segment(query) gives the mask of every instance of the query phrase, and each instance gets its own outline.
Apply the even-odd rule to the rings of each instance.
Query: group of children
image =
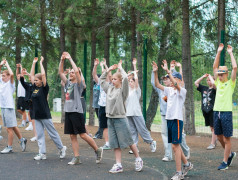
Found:
[[[135,155],[135,171],[141,171],[143,167],[143,161],[139,155],[138,144],[138,133],[145,142],[149,144],[152,152],[156,152],[156,142],[151,136],[145,125],[145,121],[142,115],[140,104],[141,91],[138,80],[136,65],[136,58],[132,62],[134,69],[128,73],[123,70],[121,60],[108,68],[104,58],[101,64],[98,59],[95,60],[92,74],[94,79],[93,98],[93,104],[99,120],[99,128],[93,139],[88,133],[86,128],[84,115],[86,106],[82,98],[86,88],[81,71],[76,65],[68,52],[64,52],[61,57],[59,68],[59,74],[65,89],[65,106],[64,104],[65,118],[64,133],[69,134],[74,155],[73,159],[67,164],[72,165],[81,163],[79,151],[78,135],[92,147],[96,155],[96,164],[102,160],[103,150],[114,149],[115,160],[116,162],[108,172],[113,173],[124,172],[121,161],[122,155],[122,149],[130,147],[129,153]],[[171,179],[175,180],[182,179],[193,168],[193,164],[187,160],[190,158],[190,150],[186,143],[185,134],[183,133],[184,115],[184,104],[187,93],[183,79],[181,64],[172,60],[169,70],[167,60],[163,60],[162,68],[167,74],[161,78],[164,85],[161,84],[158,77],[158,66],[154,61],[152,64],[152,73],[151,82],[159,96],[160,102],[160,109],[162,121],[162,138],[164,145],[165,153],[163,161],[172,161],[172,148],[174,152],[176,167],[176,173]],[[235,152],[231,152],[232,120],[232,95],[235,86],[237,66],[232,51],[232,47],[228,45],[227,50],[231,57],[232,68],[231,80],[228,80],[228,70],[226,66],[219,66],[220,53],[225,45],[220,44],[216,58],[213,67],[214,70],[215,82],[211,75],[206,74],[195,82],[195,84],[203,95],[202,108],[204,116],[206,120],[206,125],[210,126],[213,133],[211,145],[207,148],[212,150],[215,146],[216,136],[221,143],[225,150],[223,162],[218,168],[220,170],[228,169],[236,155]],[[41,73],[35,74],[35,68],[38,58],[34,58],[30,75],[19,65],[17,65],[17,75],[20,86],[18,93],[18,99],[29,105],[29,114],[30,118],[35,125],[36,132],[35,136],[38,142],[39,152],[34,158],[36,160],[46,159],[46,152],[44,128],[59,150],[60,158],[65,158],[67,147],[63,145],[59,135],[53,124],[47,99],[49,90],[43,65],[44,58],[41,56],[40,65]],[[7,127],[8,137],[8,146],[1,153],[12,153],[13,131],[20,140],[21,149],[25,152],[27,140],[23,138],[17,126],[13,94],[15,90],[14,75],[7,61],[3,60],[0,65],[0,69],[4,66],[8,69],[1,72],[0,85],[0,101],[3,123]],[[105,142],[104,146],[99,148],[94,139],[104,136]],[[65,74],[64,67],[64,63],[66,59],[70,62],[72,68]],[[207,77],[208,87],[200,85],[201,80]],[[97,67],[99,63],[102,69],[102,75],[97,75]],[[24,79],[24,75],[29,75],[29,83]],[[20,102],[18,107],[19,113],[23,112]],[[175,66],[179,67],[179,72],[175,71]],[[111,73],[116,70],[114,74]]]

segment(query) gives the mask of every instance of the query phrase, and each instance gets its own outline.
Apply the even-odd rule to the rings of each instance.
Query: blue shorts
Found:
[[[168,134],[168,143],[176,144],[180,144],[182,141],[182,135],[183,125],[183,121],[179,120],[175,120],[177,119],[173,120],[167,120]]]
[[[214,133],[217,135],[224,135],[225,137],[229,137],[233,136],[233,128],[232,115],[232,111],[223,112],[215,111],[214,112]]]

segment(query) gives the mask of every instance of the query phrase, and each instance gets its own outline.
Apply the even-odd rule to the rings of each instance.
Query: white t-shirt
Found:
[[[2,81],[2,77],[0,77],[0,107],[3,108],[10,108],[15,109],[14,99],[13,98],[13,94],[15,90],[15,82],[13,82],[13,85],[10,80],[8,82],[4,82]]]
[[[130,87],[129,91],[129,95],[126,102],[126,116],[142,116],[141,108],[139,100],[140,100],[141,94],[141,90],[139,86],[137,89],[133,89],[133,91]]]
[[[25,97],[25,90],[20,81],[18,81],[17,93],[17,97]]]
[[[175,119],[184,121],[183,120],[183,108],[186,97],[186,94],[187,90],[183,88],[181,88],[179,92],[178,90],[171,87],[165,87],[164,89],[164,93],[166,97],[167,95],[167,106],[166,119],[169,120],[173,120]]]
[[[100,93],[98,103],[99,106],[105,107],[106,105],[106,96],[107,96],[105,92],[101,86],[101,84],[100,87]],[[99,79],[99,84],[100,84],[100,80]]]

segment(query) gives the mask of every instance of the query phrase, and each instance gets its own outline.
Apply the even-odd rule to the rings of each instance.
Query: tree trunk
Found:
[[[77,44],[76,42],[77,38],[77,34],[75,28],[76,27],[71,26],[70,29],[70,39],[71,49],[71,53],[70,53],[72,58],[76,64],[77,65],[78,60],[76,58],[76,54]],[[71,24],[75,24],[72,16],[70,17],[71,19]]]
[[[167,22],[165,27],[162,28],[160,39],[160,48],[158,58],[158,67],[161,67],[161,63],[162,59],[166,59],[166,55],[168,43],[168,38],[170,31],[170,25],[173,19],[172,20],[171,12],[169,6],[170,1],[168,0],[167,1],[167,5],[164,9],[164,15],[166,22]],[[151,126],[152,124],[157,111],[159,102],[159,98],[157,93],[152,86],[152,92],[149,104],[147,111],[147,116],[146,125],[149,130],[151,129]],[[164,71],[160,68],[159,69],[159,79],[164,73]]]
[[[186,90],[187,88],[187,94],[185,102],[185,112],[184,127],[185,133],[193,135],[195,134],[195,130],[194,113],[194,108],[193,89],[192,74],[191,57],[190,40],[190,36],[189,17],[189,0],[183,0],[182,2],[183,22],[182,42],[182,58],[183,70],[183,74],[185,85]]]
[[[136,33],[136,19],[137,21],[135,11],[136,11],[134,6],[133,8],[132,6],[131,11],[131,59],[130,63],[132,71],[133,69],[132,59],[136,57],[136,48],[137,44]]]
[[[65,50],[65,26],[63,22],[64,22],[65,14],[63,6],[61,7],[60,16],[60,23],[61,21],[60,26],[60,58],[62,54]],[[64,88],[65,87],[61,86],[61,123],[64,123],[65,121],[65,114],[64,110],[65,98]],[[64,4],[65,3],[64,0],[61,0],[61,4]]]
[[[219,46],[221,39],[221,30],[225,30],[225,0],[218,0],[218,46]]]
[[[107,62],[108,67],[110,67],[110,58],[109,60],[110,56],[110,25],[109,27],[110,19],[110,0],[105,0],[105,23],[104,38],[104,57],[106,60],[106,64]]]
[[[45,70],[46,76],[47,78],[47,60],[48,62],[47,55],[47,37],[46,20],[46,12],[45,14],[46,5],[45,0],[41,0],[40,3],[40,8],[41,24],[41,54],[44,58],[43,65]]]
[[[92,29],[91,36],[91,65],[90,72],[94,71],[93,70],[94,64],[94,60],[96,57],[96,28],[94,24],[91,24]],[[94,77],[90,76],[90,99],[89,116],[89,125],[94,125],[95,123],[94,113],[94,109],[92,108],[93,100],[93,78]],[[92,9],[96,9],[97,3],[96,5],[96,0],[91,0],[92,5]],[[92,15],[93,20],[95,18],[95,14],[93,10],[91,15]]]
[[[142,41],[142,37],[141,32],[137,31],[136,30],[137,39],[136,44],[137,42],[137,63],[139,72],[138,73],[138,79],[139,85],[141,89],[142,91],[143,89],[143,75],[142,58],[142,45],[143,47]],[[140,24],[141,20],[141,14],[139,10],[137,10],[136,13],[136,24]],[[140,102],[141,108],[142,106],[143,98],[141,95]]]

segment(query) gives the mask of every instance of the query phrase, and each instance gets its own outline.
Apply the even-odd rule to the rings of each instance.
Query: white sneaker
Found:
[[[161,160],[167,162],[171,161],[173,160],[167,157],[165,157]]]
[[[47,159],[45,154],[42,154],[41,153],[37,154],[34,158],[34,160],[43,160]]]
[[[33,129],[33,126],[31,124],[26,128],[25,129],[25,130],[30,131],[34,130]]]
[[[207,148],[207,150],[210,150],[215,149],[216,145],[212,144],[210,144]]]
[[[32,142],[33,142],[37,141],[37,137],[34,137],[29,140]]]
[[[143,166],[143,160],[141,159],[139,160],[135,160],[135,170],[139,172],[142,170]]]
[[[2,150],[1,153],[3,154],[7,154],[12,152],[12,148],[11,148],[7,146],[7,147]]]
[[[151,145],[150,143],[151,152],[155,152],[156,150],[156,141],[152,141]]]
[[[64,158],[66,156],[66,152],[67,148],[66,146],[62,146],[64,147],[59,151],[60,157],[60,159]]]
[[[178,173],[177,171],[176,174],[170,179],[173,180],[180,180],[184,179],[184,176],[183,175]]]

